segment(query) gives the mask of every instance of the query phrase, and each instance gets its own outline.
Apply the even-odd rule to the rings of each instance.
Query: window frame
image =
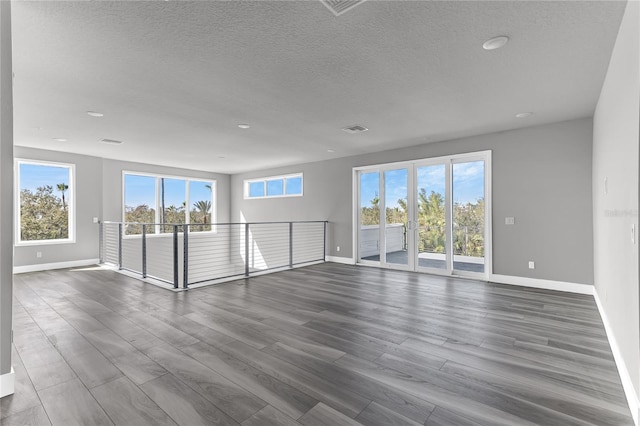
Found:
[[[72,244],[76,243],[76,175],[75,164],[52,161],[38,160],[22,158],[14,158],[14,214],[15,218],[14,223],[14,246],[18,247],[61,244]],[[23,164],[67,168],[69,171],[69,186],[66,198],[68,217],[68,238],[64,239],[32,240],[27,240],[23,241],[21,238],[21,220],[20,216],[21,210],[20,195],[21,191],[20,186],[20,166]]]
[[[156,223],[156,232],[152,234],[146,234],[147,238],[152,238],[172,235],[171,233],[161,232],[159,223],[160,217],[160,178],[168,179],[181,180],[185,181],[185,200],[186,204],[185,215],[185,224],[190,224],[189,203],[191,202],[190,197],[190,182],[199,182],[211,184],[212,197],[211,198],[212,207],[211,212],[211,231],[193,231],[188,227],[190,234],[202,234],[217,233],[217,200],[218,196],[217,191],[217,179],[195,178],[175,175],[163,174],[126,170],[122,170],[121,186],[122,206],[122,222],[126,224],[126,193],[125,176],[128,175],[151,177],[155,179],[154,200],[155,205],[153,207],[155,211],[154,223]],[[140,234],[125,235],[122,238],[141,238]]]
[[[245,179],[243,183],[243,194],[245,200],[250,200],[272,198],[278,198],[301,197],[304,195],[304,181],[303,172],[289,174],[279,175],[257,178]],[[268,195],[268,181],[282,180],[283,188],[283,195]],[[291,179],[294,178],[300,178],[301,181],[299,194],[287,194],[287,179]],[[250,196],[250,184],[261,183],[263,184],[263,196]]]

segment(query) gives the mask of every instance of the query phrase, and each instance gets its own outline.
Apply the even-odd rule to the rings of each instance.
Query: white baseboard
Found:
[[[326,261],[331,262],[345,264],[351,265],[355,265],[356,261],[352,258],[341,257],[333,256],[326,256],[325,259]]]
[[[603,306],[596,290],[594,288],[594,298],[598,308],[614,358],[620,377],[627,400],[635,425],[638,426],[640,421],[640,400],[635,391],[632,380],[621,353],[614,334]]]
[[[12,367],[10,372],[2,375],[0,375],[0,398],[13,394],[15,389],[15,373],[13,367]]]
[[[489,282],[513,285],[536,288],[560,291],[574,293],[592,295],[594,294],[594,286],[592,285],[558,281],[522,277],[493,274],[489,277]]]
[[[30,265],[18,266],[13,266],[13,273],[16,274],[31,272],[50,270],[69,268],[86,266],[95,265],[99,263],[99,259],[89,259],[73,261],[62,262]]]

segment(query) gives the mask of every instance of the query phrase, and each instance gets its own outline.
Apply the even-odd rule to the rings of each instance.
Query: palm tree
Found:
[[[59,183],[58,185],[57,183],[57,190],[61,192],[62,196],[62,200],[63,208],[64,210],[66,207],[65,196],[65,192],[67,191],[69,187],[67,184],[63,183]]]
[[[203,224],[207,224],[207,216],[209,213],[211,209],[211,201],[202,200],[194,203],[194,208],[198,209],[203,215]]]

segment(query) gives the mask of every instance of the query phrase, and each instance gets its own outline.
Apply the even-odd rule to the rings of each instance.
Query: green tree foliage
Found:
[[[361,208],[361,224],[365,226],[368,225],[378,225],[380,222],[380,218],[379,197],[377,192],[374,197],[370,202],[370,206],[365,206]]]
[[[125,222],[127,222],[126,235],[138,235],[142,233],[142,224],[155,224],[155,209],[151,208],[145,204],[134,206],[125,206]],[[190,218],[190,230],[194,232],[211,231],[211,210],[212,206],[211,201],[197,201],[189,212]],[[181,206],[170,205],[164,209],[165,225],[160,225],[160,233],[173,233],[173,225],[186,223],[186,203],[183,202]],[[147,234],[155,233],[156,227],[149,225],[145,227]],[[182,227],[179,227],[177,231],[182,232]]]
[[[454,254],[467,256],[484,257],[484,199],[480,198],[474,203],[454,203],[453,209],[454,223],[453,238]],[[418,220],[419,224],[418,237],[418,251],[444,254],[446,245],[445,220],[445,205],[443,195],[432,190],[428,195],[425,189],[421,188],[418,194]],[[371,225],[378,225],[380,216],[379,198],[377,193],[368,206],[361,207],[361,222],[362,226]],[[396,207],[386,207],[386,224],[394,223],[407,224],[407,199],[399,199]]]
[[[150,208],[146,203],[135,207],[125,206],[125,222],[129,223],[126,230],[126,235],[137,235],[142,233],[142,226],[135,224],[154,223],[155,221],[155,209]],[[150,234],[155,232],[155,226],[146,226],[146,233]]]
[[[69,238],[69,218],[67,209],[65,203],[53,193],[53,186],[49,185],[36,187],[35,193],[28,189],[24,189],[20,191],[20,207],[21,241],[27,241],[60,239],[65,239]]]
[[[484,198],[480,198],[476,203],[454,203],[454,227],[453,238],[454,254],[458,255],[480,257],[484,257]]]
[[[427,195],[425,189],[421,188],[418,194],[418,223],[420,224],[418,235],[418,246],[419,252],[440,253],[445,253],[445,245],[446,241],[445,232],[445,208],[443,195],[434,191]]]
[[[57,184],[57,190],[61,192],[62,198],[62,202],[63,208],[66,208],[65,192],[69,189],[68,185],[64,183],[61,183]]]
[[[190,212],[190,224],[204,224],[200,226],[191,225],[191,230],[195,232],[202,231],[207,231],[211,230],[211,226],[206,224],[211,222],[211,218],[210,214],[212,205],[211,201],[205,200],[201,200],[194,203],[192,210]]]

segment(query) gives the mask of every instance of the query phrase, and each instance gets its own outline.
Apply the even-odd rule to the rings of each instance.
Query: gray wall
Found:
[[[93,217],[97,217],[101,220],[122,221],[122,170],[216,180],[217,198],[217,222],[228,222],[230,213],[229,198],[229,175],[158,166],[140,163],[117,161],[82,155],[21,147],[15,147],[15,158],[71,163],[75,165],[76,177],[75,209],[76,219],[76,243],[71,243],[15,247],[14,266],[23,266],[92,259],[99,258],[99,225],[93,223]],[[42,258],[37,258],[37,251],[42,252]]]
[[[102,185],[102,159],[88,156],[21,147],[16,146],[14,152],[15,158],[59,162],[75,164],[75,210],[76,226],[75,231],[76,239],[75,243],[51,244],[32,246],[15,246],[14,266],[21,266],[93,259],[99,258],[99,225],[92,222],[93,217],[100,217],[102,209],[102,197],[100,189]],[[42,257],[37,259],[37,252],[42,252]]]
[[[13,229],[13,115],[12,80],[11,20],[11,2],[0,2],[0,376],[11,372],[11,343],[13,290],[12,269]]]
[[[235,175],[231,178],[231,198],[232,220],[237,221],[243,216],[248,221],[277,220],[329,220],[328,256],[352,257],[352,167],[425,158],[492,149],[493,209],[493,272],[497,274],[553,280],[593,285],[592,200],[591,183],[592,119],[581,119],[383,152]],[[243,200],[243,179],[283,174],[304,172],[304,197]],[[510,226],[504,225],[505,216],[514,216],[517,224]],[[536,269],[528,269],[528,260],[536,261]]]
[[[640,395],[640,375],[638,243],[638,181],[639,177],[640,77],[640,53],[639,37],[640,8],[638,2],[628,2],[594,117],[593,168],[594,261],[596,289],[634,386],[636,395]],[[636,242],[632,243],[631,234],[632,225],[636,230]],[[609,184],[605,193],[605,178]]]

